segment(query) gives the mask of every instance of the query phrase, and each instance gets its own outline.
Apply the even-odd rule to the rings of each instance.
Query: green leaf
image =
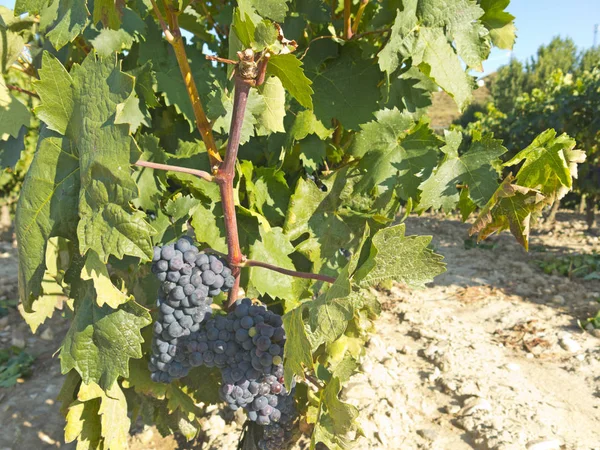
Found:
[[[291,241],[302,238],[302,242],[298,244],[297,250],[309,258],[313,263],[313,271],[320,272],[337,276],[337,270],[339,266],[343,267],[348,262],[339,252],[340,248],[349,249],[353,247],[359,233],[362,235],[362,228],[354,227],[345,221],[345,217],[338,211],[340,200],[341,191],[344,187],[346,171],[339,171],[322,180],[328,191],[324,192],[313,182],[308,180],[299,179],[294,193],[291,197],[284,226],[284,233],[288,235]]]
[[[129,371],[128,364],[129,358],[142,358],[141,344],[143,340],[139,330],[153,322],[147,310],[132,301],[126,303],[115,310],[106,305],[99,307],[97,303],[97,294],[91,281],[80,281],[77,287],[77,296],[76,311],[70,328],[66,335],[60,351],[61,368],[63,375],[72,369],[77,370],[84,383],[96,382],[104,389],[110,388],[119,376],[128,377]]]
[[[275,168],[267,167],[259,167],[253,170],[252,163],[248,161],[241,161],[242,172],[245,176],[247,197],[250,209],[259,213],[267,218],[271,224],[276,225],[283,224],[291,193],[286,181],[284,172]]]
[[[286,344],[284,348],[284,375],[286,388],[290,391],[293,378],[297,375],[304,379],[304,369],[313,370],[313,363],[311,351],[311,346],[306,333],[306,329],[302,318],[305,305],[302,305],[286,313],[283,317],[284,327],[286,331]]]
[[[240,143],[243,144],[249,141],[254,134],[254,127],[259,125],[258,120],[264,113],[266,106],[265,99],[258,91],[253,89],[248,96],[246,111],[242,125]],[[221,98],[221,108],[226,112],[224,116],[219,117],[214,121],[213,128],[216,131],[225,134],[229,132],[233,111],[233,93],[228,94],[223,92]],[[267,131],[264,127],[262,131]]]
[[[0,73],[6,73],[13,64],[25,49],[25,41],[21,35],[11,30],[5,25],[4,21],[0,18]],[[12,11],[0,6],[0,12],[6,12],[12,16]]]
[[[471,200],[469,193],[469,187],[465,187],[461,189],[459,201],[457,205],[461,215],[462,221],[465,222],[472,213],[477,209],[477,205]]]
[[[317,443],[321,442],[328,448],[332,450],[343,450],[351,445],[347,435],[358,427],[356,420],[358,418],[359,412],[357,408],[349,404],[340,401],[338,397],[341,387],[340,382],[338,378],[332,377],[322,394],[319,406],[319,416],[312,435],[311,442],[311,449],[315,447]]]
[[[261,51],[277,42],[278,34],[277,30],[272,22],[268,20],[263,20],[257,24],[256,28],[254,31],[253,40],[255,44],[255,48],[257,51]]]
[[[392,185],[399,185],[403,192],[402,197],[406,200],[411,197],[416,200],[419,184],[430,175],[437,162],[437,149],[439,145],[439,140],[428,127],[425,123],[415,124],[411,115],[407,113],[400,113],[397,109],[389,110],[385,109],[375,113],[376,120],[360,126],[362,130],[357,134],[351,154],[358,157],[362,157],[357,167],[363,174],[362,178],[355,186],[355,192],[369,192],[376,186],[381,184]]]
[[[425,283],[431,282],[433,278],[445,271],[445,264],[441,262],[443,257],[433,252],[428,246],[431,241],[431,236],[405,236],[405,225],[401,224],[380,230],[373,237],[370,252],[368,258],[355,272],[354,278],[361,286],[376,285],[386,280],[392,280],[406,284],[411,287],[423,287]]]
[[[281,228],[273,228],[267,231],[261,227],[260,231],[261,239],[257,241],[251,246],[249,255],[251,259],[270,263],[283,268],[291,270],[295,270],[294,264],[288,256],[295,251],[287,236],[283,234]],[[295,299],[293,278],[287,275],[281,274],[264,268],[256,267],[249,268],[249,283],[260,292],[261,295],[268,294],[272,297],[283,299]]]
[[[200,243],[205,243],[208,247],[221,252],[227,252],[227,245],[224,233],[224,227],[222,209],[221,203],[209,205],[198,204],[192,215],[191,224],[195,232],[196,240]]]
[[[423,53],[417,57],[413,56],[413,63],[419,66],[422,72],[428,76],[453,98],[461,110],[471,100],[473,84],[472,79],[463,69],[459,60],[456,56],[452,47],[441,29],[434,29],[432,30],[425,28],[420,33],[424,48]]]
[[[124,102],[120,103],[116,106],[116,113],[114,121],[115,125],[122,124],[129,124],[129,133],[134,134],[139,127],[143,124],[147,126],[152,125],[146,119],[140,109],[140,100],[132,93]]]
[[[442,149],[445,155],[444,159],[432,175],[418,187],[422,191],[419,208],[424,210],[430,208],[437,209],[441,208],[445,211],[450,211],[455,207],[459,200],[458,184],[468,185],[471,198],[478,206],[484,206],[498,186],[498,172],[496,168],[499,163],[498,157],[505,153],[506,149],[501,145],[501,141],[493,139],[492,135],[481,136],[475,136],[470,149],[459,157],[458,149],[462,141],[462,133],[454,131],[455,132],[446,132],[446,144]]]
[[[41,295],[33,304],[30,312],[25,311],[23,303],[19,304],[18,308],[21,315],[30,327],[34,334],[40,325],[44,323],[46,319],[51,317],[59,303],[64,296],[63,289],[56,279],[59,271],[57,261],[60,257],[60,249],[53,238],[48,241],[45,260],[46,268],[41,284]]]
[[[309,315],[310,337],[313,350],[324,343],[331,343],[340,337],[345,331],[349,322],[354,316],[354,309],[352,303],[347,300],[351,290],[347,266],[340,274],[333,285],[329,289],[326,293],[322,294],[315,300],[308,304]]]
[[[116,310],[121,305],[132,299],[115,287],[112,283],[106,266],[99,258],[97,253],[93,251],[89,251],[86,258],[85,265],[81,273],[81,280],[91,280],[97,293],[96,300],[99,307],[107,305]]]
[[[555,130],[549,129],[537,136],[532,143],[504,164],[505,167],[511,167],[523,163],[516,176],[515,180],[518,185],[538,190],[552,202],[555,197],[561,198],[572,187],[572,182],[577,173],[577,163],[582,163],[585,159],[585,152],[578,150],[573,150],[576,142],[564,133],[557,137]]]
[[[19,15],[26,13],[34,14],[38,14],[44,8],[48,2],[48,0],[16,0],[15,5],[15,13]]]
[[[289,0],[241,0],[237,2],[239,8],[242,13],[253,14],[255,9],[262,17],[267,17],[278,22],[283,22],[285,18],[288,9],[287,2]]]
[[[339,58],[329,61],[323,68],[316,66],[306,70],[313,83],[314,97],[314,109],[316,117],[328,125],[334,117],[339,120],[346,129],[357,129],[360,124],[372,119],[372,114],[377,108],[377,103],[380,97],[380,92],[377,86],[383,76],[373,61],[362,58],[361,50],[356,46],[348,44],[343,47]]]
[[[42,294],[41,283],[46,267],[45,262],[47,243],[51,236],[60,236],[70,239],[75,239],[78,216],[78,206],[80,182],[79,177],[79,164],[74,147],[70,141],[48,130],[41,130],[38,147],[31,165],[25,177],[16,211],[16,231],[19,254],[19,290],[20,298],[26,312],[32,312],[33,301]]]
[[[284,118],[286,113],[285,108],[285,90],[279,78],[275,77],[268,77],[265,83],[259,89],[260,93],[264,99],[265,107],[257,116],[257,135],[262,136],[277,132],[285,132],[284,123]]]
[[[481,19],[482,22],[489,31],[492,40],[494,45],[502,49],[512,50],[516,37],[516,28],[514,24],[515,17],[504,10],[509,4],[511,0],[482,0],[479,5],[485,12]]]
[[[121,18],[115,2],[114,0],[94,0],[93,7],[93,22],[95,26],[98,22],[102,22],[103,25],[113,30],[118,30],[121,24]]]
[[[317,119],[312,110],[303,110],[298,113],[290,130],[289,131],[290,138],[294,140],[299,141],[305,138],[310,134],[315,134],[322,140],[329,138],[334,131],[325,127],[322,122]]]
[[[56,14],[55,19],[46,32],[46,36],[57,50],[61,49],[63,46],[72,41],[87,27],[89,20],[88,18],[89,14],[85,0],[53,0],[59,5]]]
[[[437,86],[416,67],[410,67],[407,71],[392,79],[389,85],[389,91],[384,94],[387,108],[392,109],[396,107],[401,110],[405,110],[418,116],[423,115],[432,104],[432,93],[437,91]]]
[[[68,133],[76,144],[79,151],[83,195],[80,196],[79,207],[80,221],[78,225],[78,236],[82,255],[89,249],[95,250],[104,262],[111,254],[121,258],[126,254],[149,260],[152,256],[151,237],[155,231],[145,222],[143,213],[131,209],[130,202],[138,196],[137,187],[130,175],[130,148],[132,144],[128,126],[114,123],[118,105],[128,99],[133,90],[133,77],[121,72],[115,59],[97,60],[94,54],[89,54],[81,66],[76,66],[71,70],[77,114],[72,116]]]
[[[17,138],[9,136],[7,140],[0,140],[0,167],[3,168],[9,167],[14,168],[21,158],[21,153],[25,147],[25,137],[28,131],[28,127],[22,126]]]
[[[297,59],[295,55],[291,54],[283,54],[279,55],[272,55],[267,66],[267,73],[275,76],[279,78],[283,86],[289,93],[293,97],[303,106],[312,110],[313,106],[312,98],[313,90],[311,87],[312,81],[306,77],[302,68],[302,62]]]
[[[423,3],[418,0],[407,0],[402,11],[398,10],[388,43],[378,55],[380,68],[391,75],[405,60],[412,59],[412,65],[417,67],[450,95],[462,110],[471,98],[472,80],[463,69],[459,57],[450,43],[454,40],[459,55],[472,67],[480,68],[481,59],[489,53],[487,31],[476,21],[484,12],[476,3],[469,0],[458,0],[451,2],[444,0],[435,0]]]
[[[542,210],[548,203],[544,196],[537,190],[513,184],[514,176],[508,175],[479,214],[469,231],[469,235],[478,234],[478,242],[493,234],[505,230],[509,230],[527,251],[528,249],[530,226],[536,218],[540,215]]]
[[[48,52],[44,52],[42,56],[42,67],[39,71],[40,80],[35,82],[36,91],[40,97],[42,103],[34,110],[39,118],[46,123],[49,129],[65,135],[74,109],[73,86],[72,78],[57,58]]]
[[[130,49],[134,41],[133,36],[124,30],[120,29],[118,30],[103,28],[95,38],[90,41],[100,56],[106,57],[110,56],[112,53]]]
[[[311,135],[299,142],[300,148],[300,159],[304,167],[308,173],[313,173],[318,170],[318,169],[326,158],[326,143],[317,136],[315,135]]]
[[[18,138],[22,127],[30,124],[31,115],[27,107],[12,95],[2,80],[0,78],[0,140],[6,141],[11,136],[14,138]]]

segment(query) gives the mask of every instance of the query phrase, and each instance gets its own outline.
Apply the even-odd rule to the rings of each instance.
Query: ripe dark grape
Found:
[[[277,408],[274,408],[271,414],[271,423],[267,425],[263,426],[263,434],[258,443],[259,450],[286,450],[299,438],[298,417],[292,390],[292,395],[281,396],[277,396],[278,400]]]

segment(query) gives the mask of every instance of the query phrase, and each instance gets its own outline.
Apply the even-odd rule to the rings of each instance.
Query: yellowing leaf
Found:
[[[106,304],[115,310],[121,305],[132,299],[114,286],[111,281],[106,266],[99,258],[97,253],[90,249],[87,254],[85,265],[81,273],[81,280],[92,280],[96,293],[96,300],[99,308]]]

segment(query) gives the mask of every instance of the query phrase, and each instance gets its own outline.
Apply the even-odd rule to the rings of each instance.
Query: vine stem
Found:
[[[348,40],[352,38],[353,33],[352,31],[351,10],[352,4],[352,0],[344,0],[344,3],[343,34],[344,39]]]
[[[361,0],[352,26],[352,33],[355,34],[357,33],[359,24],[365,9],[369,1],[370,0]]]
[[[230,309],[237,299],[239,288],[241,271],[239,265],[244,259],[240,248],[234,197],[233,183],[235,175],[235,166],[240,142],[242,126],[249,93],[251,86],[250,80],[243,80],[236,68],[235,76],[234,99],[232,117],[226,154],[224,161],[216,173],[215,179],[219,185],[223,210],[226,238],[228,249],[228,261],[231,267],[235,282],[228,295],[227,309]]]
[[[214,180],[213,176],[207,172],[200,170],[177,166],[163,164],[140,160],[139,160],[134,164],[141,167],[144,167],[161,170],[178,172],[185,173],[197,176],[207,181],[211,182],[215,181]]]
[[[259,261],[253,260],[246,260],[242,263],[241,267],[260,267],[264,268],[280,273],[287,275],[293,276],[298,278],[311,279],[322,281],[330,283],[334,283],[336,280],[335,278],[324,275],[304,272],[300,272],[283,268],[267,263]]]
[[[165,21],[157,5],[155,0],[151,0],[152,6],[162,28],[166,39],[171,45],[174,51],[192,106],[197,128],[201,136],[206,147],[210,162],[211,169],[219,166],[221,159],[214,138],[211,126],[206,115],[201,102],[196,84],[191,71],[179,25],[177,12],[171,11],[168,5],[165,7],[170,27]]]
[[[32,91],[24,89],[14,85],[11,85],[7,84],[6,87],[10,90],[23,93],[29,95],[29,96],[39,98],[39,95],[36,93]]]

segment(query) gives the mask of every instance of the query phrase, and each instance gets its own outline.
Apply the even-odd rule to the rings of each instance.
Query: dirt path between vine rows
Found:
[[[495,238],[484,248],[469,248],[465,244],[467,224],[433,215],[407,220],[407,234],[434,234],[434,250],[444,255],[449,270],[424,290],[413,291],[396,284],[388,291],[378,293],[384,310],[361,364],[362,372],[353,377],[341,396],[358,407],[365,437],[357,439],[356,449],[389,449],[600,450],[600,332],[580,330],[576,320],[592,315],[599,308],[600,282],[544,274],[532,261],[558,254],[600,250],[599,238],[585,234],[582,217],[564,211],[552,231],[541,231],[532,238],[530,254],[524,252],[507,233]],[[58,317],[32,337],[13,313],[0,321],[0,348],[16,343],[37,356],[33,376],[12,389],[0,389],[0,450],[74,448],[73,444],[63,444],[62,431],[64,424],[55,400],[62,381],[57,358],[52,356],[66,330],[66,323]],[[132,450],[188,448],[235,450],[241,419],[214,408],[205,421],[204,431],[196,443],[179,446],[172,437],[162,439],[154,427],[136,427],[130,442]],[[6,243],[0,247],[0,298],[16,296],[16,252]]]

